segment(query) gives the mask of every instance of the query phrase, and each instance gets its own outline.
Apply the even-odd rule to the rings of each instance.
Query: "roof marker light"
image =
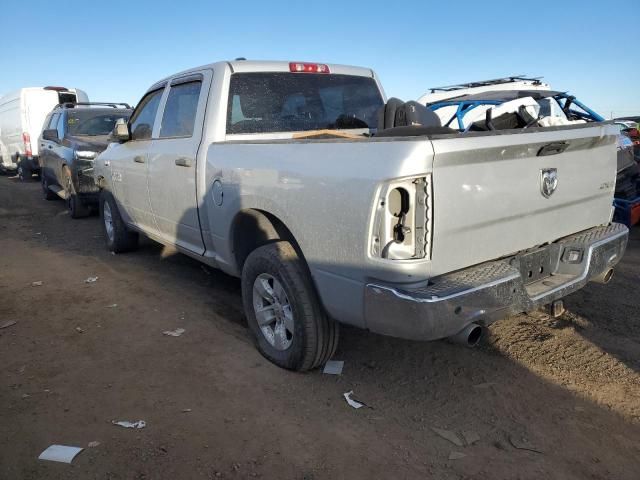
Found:
[[[306,63],[294,62],[289,63],[290,72],[297,73],[317,73],[330,74],[330,69],[326,64]]]

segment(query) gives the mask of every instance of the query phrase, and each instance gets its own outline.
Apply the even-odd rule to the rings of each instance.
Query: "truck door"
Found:
[[[150,201],[155,223],[162,239],[195,253],[203,254],[205,250],[200,229],[196,191],[196,159],[201,139],[208,90],[211,79],[211,70],[175,78],[168,84],[169,91],[164,105],[158,137],[154,141],[150,152],[148,180]]]
[[[158,115],[158,111],[165,88],[163,86],[147,93],[139,103],[130,120],[131,140],[110,152],[109,157],[112,161],[112,183],[116,199],[122,205],[126,221],[132,222],[142,229],[155,233],[157,229],[154,222],[148,195],[147,180],[148,160],[153,141],[152,137],[156,129],[156,119]]]
[[[42,137],[42,133],[39,138],[39,160],[41,168],[41,174],[49,183],[52,181],[57,181],[55,173],[52,169],[49,160],[50,156],[50,152],[53,148],[53,142]],[[47,118],[43,126],[43,130],[57,129],[57,124],[60,114],[58,113],[52,113]]]

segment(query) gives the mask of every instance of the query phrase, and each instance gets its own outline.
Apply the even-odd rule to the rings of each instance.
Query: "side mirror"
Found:
[[[131,137],[128,124],[124,119],[118,119],[115,124],[113,132],[113,138],[122,143],[130,140]]]
[[[45,140],[53,141],[55,142],[59,141],[58,132],[56,129],[47,129],[42,132],[42,138]]]

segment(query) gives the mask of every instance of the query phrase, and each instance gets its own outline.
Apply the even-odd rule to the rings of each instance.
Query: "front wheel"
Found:
[[[90,215],[90,211],[89,207],[85,205],[80,197],[77,193],[73,183],[71,172],[69,168],[65,166],[63,169],[64,185],[66,196],[67,206],[70,216],[75,219],[86,217]]]
[[[127,229],[125,224],[120,214],[114,198],[109,192],[104,191],[100,192],[99,208],[103,229],[107,242],[107,248],[114,253],[122,253],[128,251],[135,250],[138,245],[138,234]]]
[[[303,262],[289,242],[279,241],[262,246],[253,251],[246,260],[242,273],[242,289],[243,303],[249,326],[255,338],[259,351],[270,361],[283,368],[300,371],[310,370],[326,363],[333,355],[337,346],[339,334],[338,324],[327,316],[322,307],[316,293],[310,276]]]
[[[57,199],[58,197],[54,192],[49,189],[49,186],[48,181],[44,175],[45,174],[41,174],[41,182],[43,193],[43,198],[46,200],[51,201]]]

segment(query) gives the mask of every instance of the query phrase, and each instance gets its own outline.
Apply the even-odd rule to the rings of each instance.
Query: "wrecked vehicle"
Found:
[[[98,189],[94,183],[93,170],[94,158],[109,145],[109,137],[117,120],[128,119],[132,111],[129,104],[76,102],[67,102],[56,106],[46,117],[43,130],[38,141],[40,148],[41,182],[44,199],[49,200],[60,198],[66,201],[69,213],[72,218],[86,217],[98,205]]]
[[[295,370],[309,370],[325,363],[337,348],[338,321],[382,334],[417,340],[433,340],[450,337],[467,345],[477,344],[483,327],[505,316],[554,303],[592,281],[607,283],[626,248],[628,229],[611,221],[617,133],[612,125],[600,123],[494,131],[460,132],[443,126],[436,113],[414,102],[387,102],[376,75],[371,69],[331,64],[239,61],[213,63],[167,77],[153,85],[142,98],[128,122],[118,122],[113,135],[120,143],[110,145],[95,161],[94,175],[100,190],[100,209],[107,247],[115,253],[136,249],[139,233],[241,279],[244,309],[260,353],[279,366]]]
[[[438,115],[443,125],[463,131],[481,131],[569,125],[606,121],[603,117],[566,92],[552,90],[548,84],[542,83],[540,78],[531,78],[520,76],[433,88],[418,101],[427,106]],[[640,221],[640,167],[634,159],[634,143],[629,139],[628,130],[615,121],[618,129],[617,142],[617,170],[614,206],[616,220],[630,227]]]

